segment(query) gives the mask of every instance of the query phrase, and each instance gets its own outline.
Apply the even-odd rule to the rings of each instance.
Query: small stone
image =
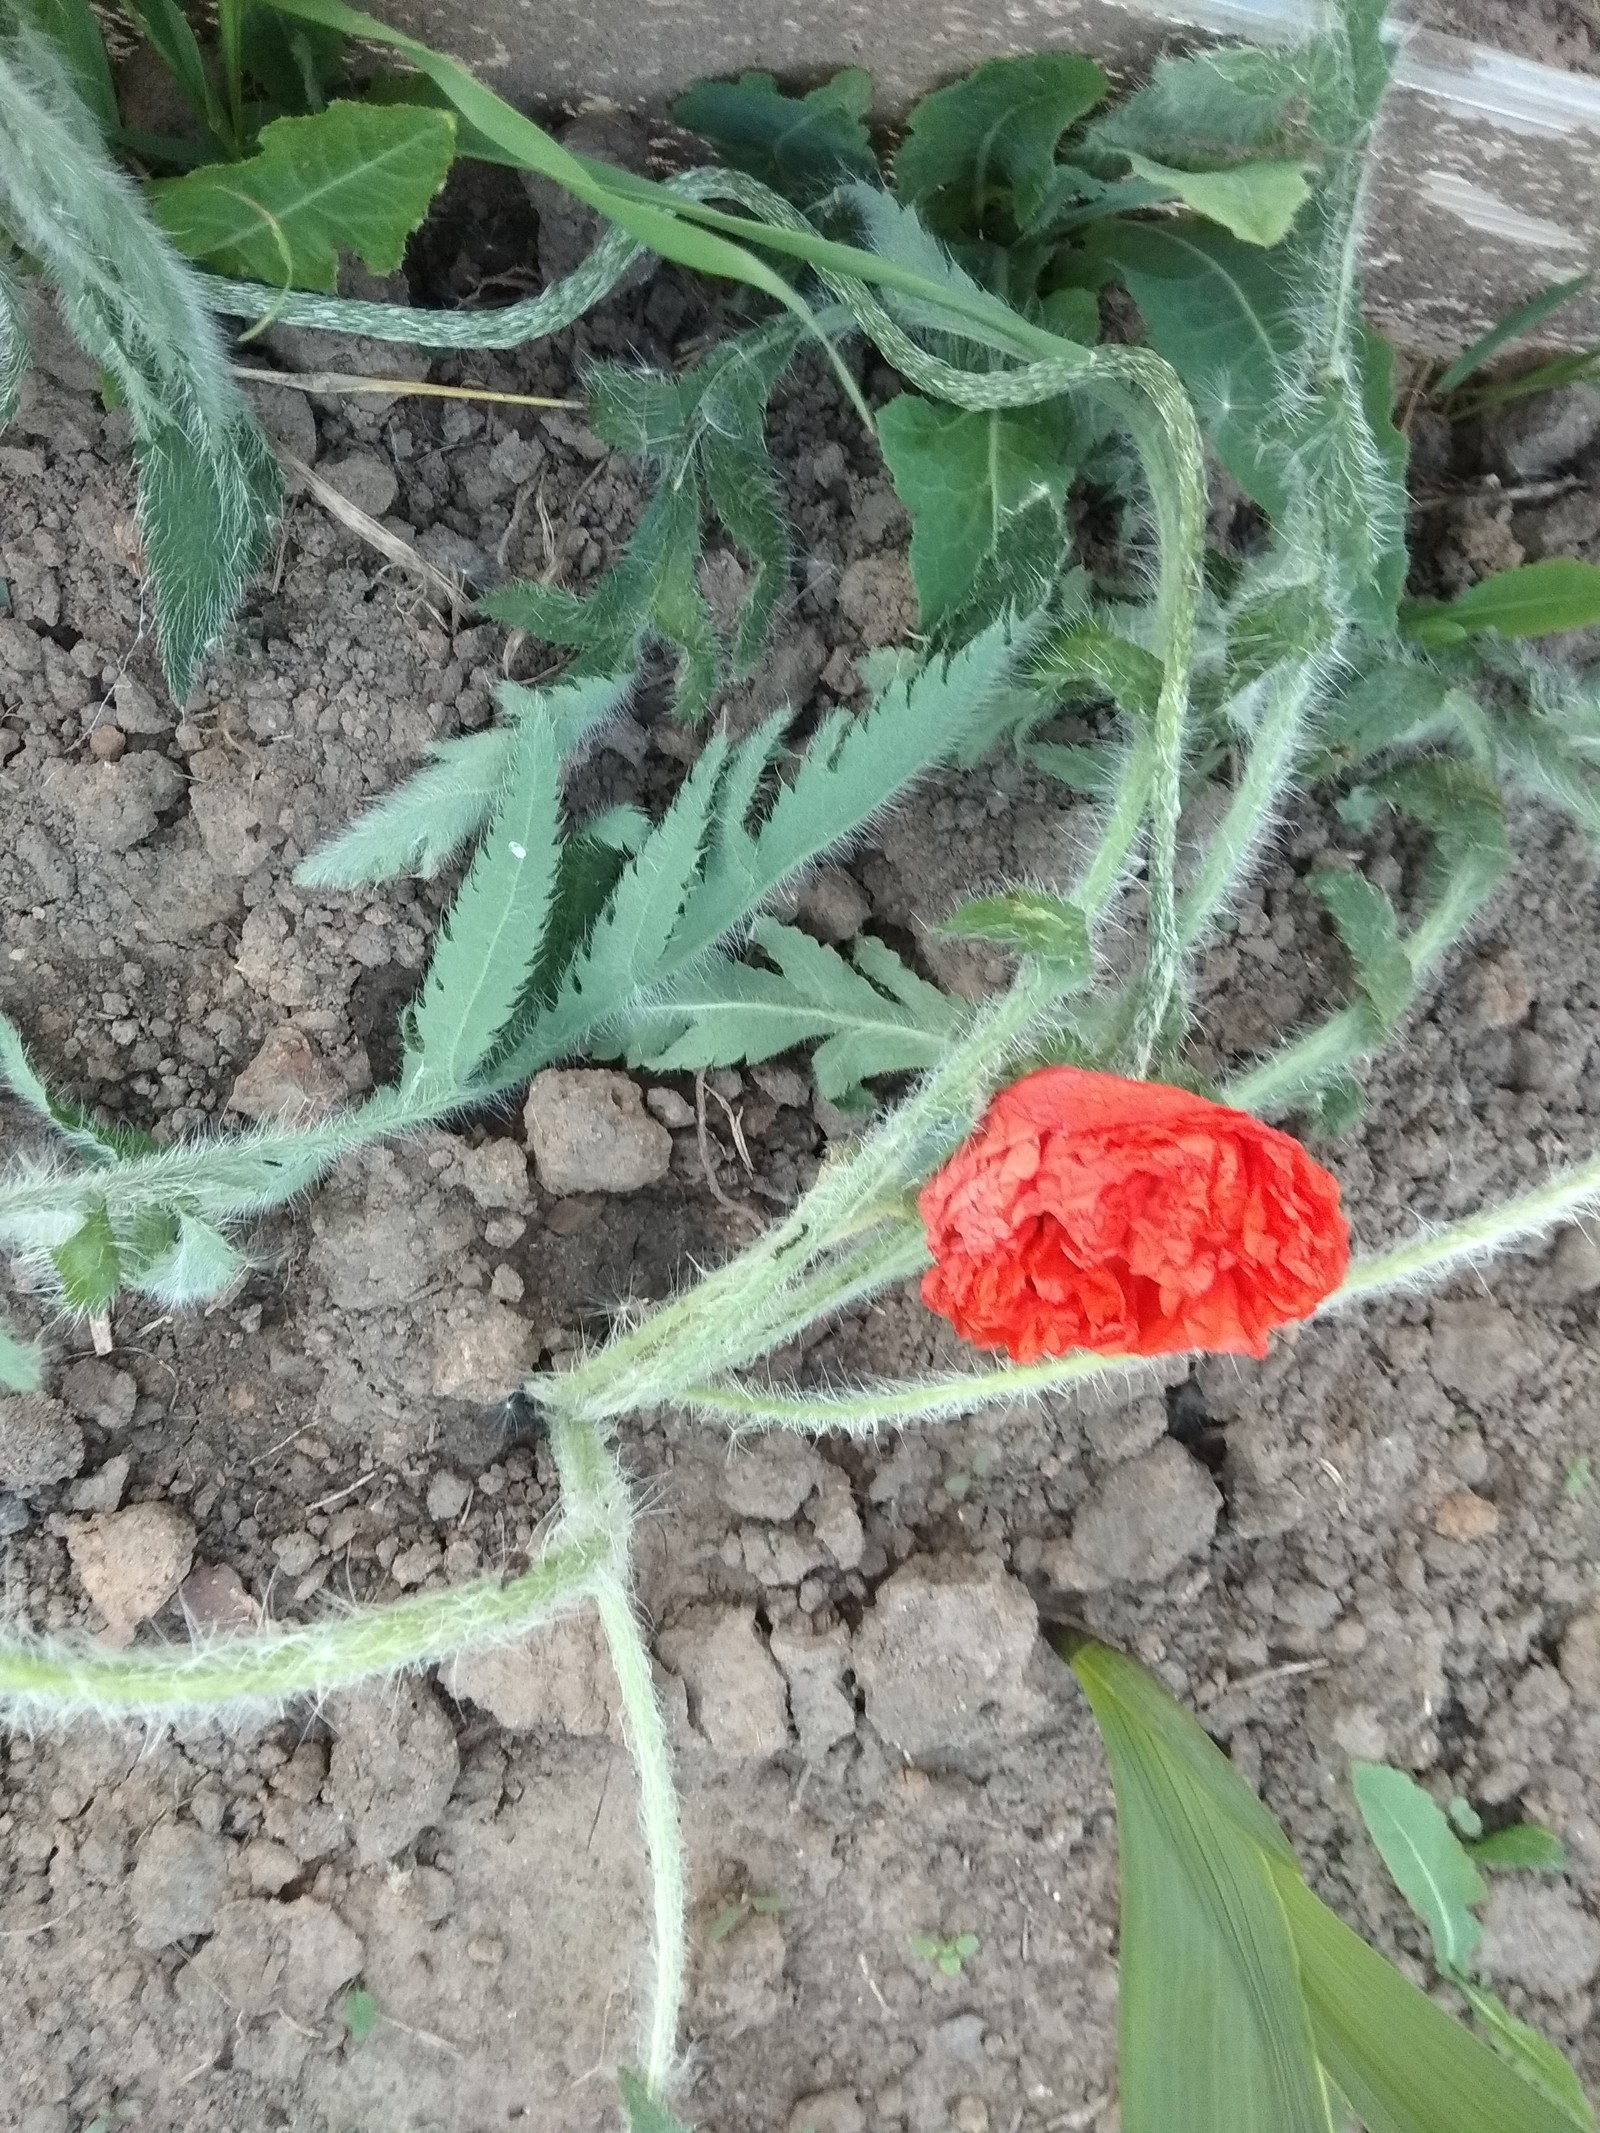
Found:
[[[1151,1584],[1165,1579],[1184,1562],[1204,1554],[1210,1545],[1223,1499],[1205,1469],[1173,1439],[1166,1438],[1152,1450],[1107,1472],[1091,1491],[1075,1517],[1070,1540],[1070,1569],[1061,1552],[1047,1547],[1044,1557],[1048,1574],[1071,1589],[1096,1590],[1119,1584]]]
[[[841,576],[837,596],[838,612],[857,630],[864,645],[870,649],[897,644],[916,631],[918,618],[917,596],[908,565],[899,554],[862,558],[848,565]]]
[[[854,1667],[873,1727],[913,1762],[965,1748],[986,1747],[1030,1729],[1041,1714],[1040,1700],[1023,1679],[1037,1640],[1037,1613],[1027,1590],[992,1561],[949,1555],[910,1561],[879,1586],[872,1609],[855,1638]]]
[[[217,1914],[216,1929],[191,1964],[201,1981],[213,1989],[235,2017],[262,2016],[279,2006],[299,2023],[317,2023],[332,1995],[359,1975],[366,1955],[361,1941],[330,1907],[306,1896],[287,1903],[253,1898],[224,1903]]]
[[[514,1303],[522,1300],[525,1293],[525,1284],[521,1275],[509,1265],[502,1263],[495,1267],[490,1279],[490,1293],[497,1300],[507,1303]]]
[[[805,929],[823,941],[834,943],[850,940],[860,933],[871,914],[870,902],[857,882],[842,868],[834,866],[820,869],[802,889],[798,903],[798,917]]]
[[[780,1624],[771,1629],[770,1651],[787,1684],[790,1717],[797,1732],[802,1753],[808,1762],[820,1762],[834,1744],[854,1735],[856,1719],[854,1703],[843,1682],[850,1659],[850,1639],[842,1624],[816,1635],[798,1626]]]
[[[753,1609],[709,1604],[692,1609],[657,1640],[662,1662],[682,1679],[687,1689],[691,1724],[716,1752],[732,1757],[767,1758],[784,1750],[789,1740],[783,1679],[757,1630]]]
[[[416,1866],[403,1876],[400,1886],[401,1908],[408,1914],[430,1924],[440,1923],[451,1914],[454,1907],[454,1885],[449,1875],[434,1867]]]
[[[503,1726],[515,1733],[550,1728],[586,1738],[620,1733],[620,1717],[615,1680],[599,1623],[591,1611],[563,1618],[517,1643],[476,1648],[451,1661],[441,1678],[448,1694],[481,1705]]]
[[[786,2122],[785,2133],[865,2133],[866,2117],[855,2090],[835,2088],[802,2098],[793,2107]]]
[[[244,390],[269,438],[308,466],[315,462],[318,450],[318,435],[309,396],[292,388],[258,381],[246,381]],[[299,481],[292,474],[288,478],[292,487]]]
[[[114,762],[90,762],[60,774],[54,789],[72,814],[79,839],[90,848],[114,854],[129,851],[151,837],[159,826],[160,813],[177,802],[186,788],[179,769],[162,754],[146,750]]]
[[[1494,1503],[1470,1491],[1458,1491],[1447,1495],[1435,1506],[1431,1521],[1434,1531],[1445,1539],[1463,1543],[1473,1543],[1487,1539],[1498,1530],[1501,1514]]]
[[[1542,1286],[1546,1295],[1558,1302],[1571,1302],[1600,1288],[1600,1242],[1579,1224],[1562,1230],[1546,1264]]]
[[[324,464],[319,471],[328,484],[349,502],[372,518],[380,519],[393,509],[398,494],[398,478],[392,464],[372,451],[355,450]]]
[[[952,2114],[957,2133],[989,2133],[990,2115],[987,2104],[981,2097],[971,2094],[966,2094],[956,2098]]]
[[[1092,1454],[1104,1464],[1115,1464],[1138,1456],[1156,1446],[1167,1435],[1168,1417],[1165,1397],[1157,1392],[1118,1405],[1085,1411],[1082,1423]]]
[[[449,1523],[459,1518],[466,1506],[471,1492],[469,1485],[462,1477],[448,1469],[440,1469],[434,1473],[429,1482],[426,1498],[428,1516],[436,1523]]]
[[[360,1865],[380,1865],[405,1848],[427,1827],[439,1820],[460,1773],[455,1733],[431,1688],[425,1682],[404,1681],[346,1692],[333,1700],[330,1715],[336,1733],[324,1795],[353,1830]]]
[[[537,1361],[537,1346],[531,1329],[506,1303],[476,1298],[453,1309],[440,1320],[435,1340],[432,1387],[436,1397],[461,1399],[483,1405],[506,1398],[531,1373]]]
[[[322,1546],[317,1537],[304,1530],[280,1536],[272,1544],[279,1570],[283,1576],[297,1579],[302,1576],[321,1558]]]
[[[114,684],[112,698],[119,726],[125,734],[144,736],[162,736],[172,732],[177,716],[175,708],[161,702],[141,683],[131,675],[123,674]]]
[[[527,1223],[521,1216],[507,1213],[498,1213],[490,1216],[484,1225],[484,1240],[492,1247],[503,1250],[515,1245],[526,1232]]]
[[[1226,1451],[1221,1482],[1229,1508],[1229,1530],[1236,1538],[1248,1540],[1271,1539],[1294,1529],[1305,1519],[1307,1500],[1291,1476],[1291,1453],[1287,1438],[1276,1416],[1250,1416],[1231,1425],[1226,1434]]]
[[[166,1503],[150,1502],[72,1522],[67,1531],[68,1551],[82,1587],[107,1620],[106,1641],[119,1644],[129,1641],[136,1626],[156,1613],[173,1596],[192,1564],[196,1533],[191,1522]]]
[[[693,1105],[677,1091],[666,1087],[654,1087],[645,1093],[645,1106],[659,1122],[670,1130],[680,1130],[695,1125],[696,1113]]]
[[[229,1848],[224,1841],[187,1822],[170,1821],[156,1825],[142,1840],[128,1888],[136,1946],[152,1952],[182,1939],[210,1931],[224,1890]]]
[[[83,1464],[85,1449],[84,1435],[61,1401],[39,1393],[0,1400],[0,1487],[18,1492],[48,1485],[74,1476]]]
[[[506,1953],[506,1943],[497,1935],[474,1935],[467,1938],[466,1953],[469,1960],[484,1967],[495,1967],[504,1962]]]
[[[88,737],[88,750],[93,759],[100,762],[116,762],[126,752],[127,738],[121,729],[108,723],[94,727]]]
[[[646,1113],[640,1089],[627,1075],[605,1069],[548,1069],[533,1078],[525,1109],[526,1129],[541,1186],[555,1196],[589,1192],[625,1193],[651,1186],[667,1176],[672,1152],[671,1134]]]
[[[1533,996],[1520,958],[1512,951],[1499,956],[1482,960],[1471,970],[1468,995],[1471,1026],[1478,1032],[1486,1033],[1511,1028],[1525,1019],[1533,1006]]]
[[[817,1539],[827,1549],[840,1569],[852,1570],[858,1567],[865,1551],[865,1535],[849,1479],[840,1469],[828,1465],[824,1471],[818,1499],[810,1514]]]
[[[132,1421],[138,1398],[138,1385],[132,1374],[101,1359],[85,1359],[70,1366],[62,1376],[62,1395],[75,1414],[106,1431],[117,1432],[127,1427]]]
[[[1558,1663],[1561,1675],[1579,1702],[1589,1705],[1600,1705],[1600,1610],[1576,1615],[1567,1625],[1559,1644]]]
[[[252,1893],[273,1898],[300,1877],[304,1870],[303,1864],[287,1846],[267,1838],[256,1838],[243,1848],[242,1859]]]
[[[71,1508],[80,1513],[114,1512],[121,1506],[131,1468],[131,1459],[127,1453],[119,1453],[104,1462],[96,1472],[76,1483],[71,1495]]]
[[[1499,474],[1512,483],[1539,482],[1555,474],[1584,453],[1600,433],[1600,391],[1587,384],[1577,383],[1526,396],[1494,412],[1484,423],[1487,450]]]
[[[317,1057],[304,1033],[289,1022],[273,1028],[254,1057],[235,1080],[228,1099],[230,1110],[256,1121],[271,1119],[287,1124],[307,1124],[322,1120],[338,1108],[346,1093],[341,1080]]]
[[[823,1482],[825,1467],[821,1456],[806,1439],[795,1433],[776,1431],[731,1447],[717,1485],[721,1500],[740,1516],[781,1524],[790,1521]]]
[[[526,1209],[531,1199],[526,1153],[516,1142],[506,1138],[487,1139],[478,1148],[464,1148],[458,1157],[463,1184],[481,1209]]]
[[[782,1107],[805,1110],[810,1102],[811,1085],[806,1076],[795,1068],[762,1061],[749,1069],[754,1084],[772,1102]]]
[[[225,1635],[251,1632],[260,1625],[261,1611],[247,1591],[234,1565],[198,1562],[179,1588],[179,1597],[186,1619],[201,1634]]]
[[[1569,1889],[1523,1876],[1490,1876],[1490,1896],[1483,1912],[1484,1932],[1478,1959],[1483,1970],[1498,1978],[1509,1979],[1546,1998],[1560,2002],[1589,1987],[1600,1972],[1600,1928]]]

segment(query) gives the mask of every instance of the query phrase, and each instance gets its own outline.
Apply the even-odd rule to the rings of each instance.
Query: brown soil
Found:
[[[1405,11],[1417,23],[1532,60],[1577,71],[1600,72],[1600,14],[1592,0],[1422,0]]]
[[[866,1444],[728,1452],[709,1431],[640,1421],[622,1439],[642,1495],[641,1580],[679,1741],[696,1919],[685,2112],[713,2133],[1040,2133],[1113,2126],[1116,1870],[1110,1791],[1087,1713],[1033,1625],[1069,1602],[1047,1575],[1079,1507],[1129,1461],[1175,1492],[1165,1560],[1129,1542],[1107,1588],[1070,1604],[1184,1695],[1285,1822],[1321,1892],[1421,1979],[1424,1946],[1357,1828],[1343,1778],[1350,1755],[1388,1757],[1500,1819],[1540,1817],[1571,1847],[1568,1876],[1497,1884],[1487,1956],[1510,2003],[1600,2069],[1591,2021],[1600,1956],[1600,1838],[1588,1787],[1600,1740],[1600,1678],[1568,1628],[1600,1599],[1599,1253],[1576,1231],[1454,1284],[1304,1330],[1259,1366],[1216,1362],[1105,1405],[1052,1402]],[[615,2123],[606,2069],[632,2048],[644,1922],[631,1776],[593,1640],[574,1626],[514,1661],[301,1711],[241,1733],[142,1740],[92,1727],[0,1746],[0,2026],[13,2123],[32,2133],[107,2127],[582,2133]],[[429,738],[483,722],[509,651],[499,630],[453,624],[303,499],[290,506],[276,563],[182,712],[166,703],[141,624],[125,434],[69,359],[48,356],[0,453],[0,561],[13,605],[0,626],[0,1001],[70,1091],[165,1136],[218,1123],[261,1047],[330,1099],[382,1077],[445,890],[406,884],[363,899],[296,891],[296,858],[409,767]],[[67,1477],[0,1498],[8,1613],[46,1629],[103,1627],[71,1547],[88,1504],[169,1505],[213,1574],[185,1589],[192,1612],[302,1619],[518,1562],[554,1501],[546,1454],[449,1387],[485,1349],[548,1359],[747,1233],[711,1190],[693,1128],[677,1129],[668,1181],[645,1194],[551,1198],[528,1180],[512,1112],[373,1155],[257,1234],[247,1287],[206,1314],[121,1309],[109,1359],[60,1334],[49,1383],[82,1434]],[[1596,856],[1575,834],[1531,810],[1518,825],[1522,867],[1371,1084],[1368,1123],[1326,1149],[1370,1243],[1514,1190],[1598,1143]],[[299,449],[328,473],[353,454],[435,556],[590,581],[639,507],[639,483],[576,423],[413,401],[298,403]],[[759,691],[814,707],[856,697],[854,659],[904,608],[904,523],[882,469],[818,369],[799,369],[772,424],[796,530],[795,590]],[[928,957],[925,927],[969,885],[1059,867],[1068,810],[1059,789],[1004,765],[933,782],[850,861],[869,924]],[[1314,803],[1292,820],[1199,983],[1219,1063],[1318,1012],[1343,973],[1301,884],[1314,855],[1351,834]],[[754,1173],[711,1108],[718,1190],[761,1215],[815,1173],[826,1133],[796,1073],[720,1076]],[[716,321],[670,272],[560,344],[471,366],[491,386],[563,391],[591,351],[669,360]],[[801,1360],[816,1373],[916,1368],[937,1350],[934,1324],[904,1296],[821,1333]],[[655,801],[681,773],[686,737],[651,697],[591,774],[609,795]],[[1471,499],[1435,517],[1437,580],[1539,549],[1537,512],[1509,524]],[[912,1936],[974,1932],[981,1951],[952,1979],[913,1952]],[[356,2044],[340,2013],[353,1980],[377,2000],[379,2024]],[[1469,445],[1433,443],[1431,481],[1474,481]],[[1403,896],[1407,854],[1374,846],[1362,855]],[[0,1110],[14,1149],[36,1141],[16,1109]],[[186,1635],[176,1602],[143,1635]]]

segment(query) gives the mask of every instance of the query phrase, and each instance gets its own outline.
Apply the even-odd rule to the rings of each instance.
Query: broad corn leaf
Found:
[[[220,273],[330,292],[336,287],[338,251],[353,250],[375,273],[388,273],[399,265],[407,238],[423,219],[454,158],[453,115],[417,105],[375,106],[339,100],[311,115],[275,119],[261,129],[259,153],[239,163],[213,164],[149,187],[153,213],[183,251]]]
[[[1548,2039],[1510,2013],[1498,1996],[1470,1980],[1455,1976],[1450,1982],[1464,1995],[1489,2045],[1522,2077],[1540,2091],[1586,2133],[1594,2133],[1595,2113],[1570,2062]]]

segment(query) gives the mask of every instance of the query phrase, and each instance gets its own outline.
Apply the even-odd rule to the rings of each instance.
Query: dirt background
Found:
[[[679,1746],[696,1918],[684,2112],[715,2133],[1054,2133],[1114,2127],[1115,1851],[1109,1785],[1085,1708],[1038,1638],[1039,1616],[1071,1612],[1155,1665],[1282,1816],[1321,1893],[1421,1979],[1423,1946],[1353,1820],[1347,1758],[1388,1757],[1501,1822],[1532,1814],[1568,1842],[1570,1874],[1496,1880],[1484,1958],[1514,2008],[1568,2044],[1599,2087],[1600,1831],[1588,1790],[1600,1737],[1599,1248],[1575,1229],[1470,1278],[1285,1337],[1263,1367],[1213,1361],[1103,1403],[1049,1402],[866,1444],[725,1446],[706,1430],[640,1420],[622,1438],[641,1496],[640,1576]],[[22,2133],[194,2128],[581,2133],[615,2122],[606,2070],[633,2048],[644,1929],[633,1789],[603,1659],[581,1622],[527,1647],[225,1737],[83,1730],[0,1745],[0,2061]],[[654,1083],[627,1130],[665,1174],[632,1195],[544,1189],[515,1109],[372,1156],[254,1235],[248,1283],[204,1314],[122,1308],[110,1356],[58,1332],[46,1400],[0,1410],[0,1579],[14,1620],[144,1638],[318,1616],[522,1562],[555,1501],[546,1450],[508,1429],[501,1393],[802,1191],[841,1124],[784,1065],[714,1078],[703,1151],[689,1082]],[[124,420],[101,410],[88,366],[46,334],[19,421],[0,443],[0,1000],[68,1091],[164,1137],[357,1094],[392,1068],[394,1014],[416,982],[446,889],[408,883],[365,898],[297,891],[295,862],[442,735],[484,724],[498,675],[542,672],[538,651],[434,605],[304,496],[291,501],[275,561],[187,705],[167,702],[143,627]],[[1522,866],[1371,1087],[1369,1122],[1325,1149],[1368,1244],[1512,1191],[1598,1141],[1596,854],[1572,831],[1532,810],[1517,824]],[[300,457],[447,571],[592,582],[641,507],[639,481],[571,416],[271,393],[262,410]],[[814,365],[779,390],[771,430],[795,530],[793,587],[768,664],[728,712],[859,701],[856,658],[911,622],[904,520],[879,461]],[[995,971],[937,948],[926,929],[973,886],[1061,869],[1074,826],[1062,789],[1002,764],[933,782],[802,899],[801,922],[834,939],[868,926],[968,991]],[[1600,555],[1600,419],[1582,402],[1515,443],[1415,422],[1431,590],[1545,551]],[[1406,901],[1413,859],[1307,803],[1199,973],[1206,1039],[1222,1067],[1320,1011],[1343,968],[1302,884],[1319,854],[1348,849]],[[444,213],[414,263],[419,291],[501,299],[576,234],[493,175]],[[556,344],[471,365],[488,386],[564,394],[594,353],[678,362],[725,322],[670,270]],[[591,796],[661,802],[695,748],[652,685],[585,774]],[[900,1296],[820,1333],[794,1366],[813,1375],[915,1368],[942,1352],[933,1321]],[[394,369],[396,354],[277,333],[274,362]],[[1511,451],[1555,492],[1517,505],[1488,485]],[[948,1978],[911,1941],[972,1932],[980,1951]],[[358,1982],[380,2013],[359,2043],[340,2012]],[[0,1110],[8,1150],[40,1145],[16,1108]]]
[[[1593,72],[1600,68],[1600,12],[1592,0],[1418,0],[1404,11],[1413,22],[1530,59],[1578,71]]]

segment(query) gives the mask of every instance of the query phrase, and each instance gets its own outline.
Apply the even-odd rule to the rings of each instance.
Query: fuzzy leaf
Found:
[[[1024,889],[972,900],[959,907],[945,922],[940,931],[953,937],[989,940],[1050,965],[1078,986],[1088,981],[1092,963],[1087,923],[1081,909],[1061,898],[1040,890]]]
[[[87,1109],[53,1094],[32,1063],[19,1030],[7,1017],[0,1013],[0,1084],[54,1126],[83,1158],[95,1165],[105,1165],[150,1152],[158,1145],[151,1136],[134,1127],[101,1123]]]
[[[1135,174],[1170,197],[1175,197],[1240,240],[1259,246],[1274,246],[1286,236],[1311,191],[1300,161],[1261,159],[1214,171],[1185,171],[1134,153],[1128,158]]]
[[[1091,616],[1054,630],[1043,642],[1030,670],[1041,686],[1076,694],[1088,692],[1110,698],[1128,716],[1153,718],[1164,676],[1160,660],[1152,653]]]
[[[93,1313],[104,1309],[116,1294],[121,1274],[118,1250],[107,1211],[103,1205],[91,1212],[73,1234],[50,1253],[67,1305],[78,1312]]]
[[[1383,796],[1427,826],[1434,834],[1433,876],[1442,896],[1453,903],[1463,924],[1500,882],[1512,861],[1501,796],[1493,780],[1477,768],[1444,756],[1401,766],[1372,782]]]
[[[114,133],[120,123],[116,93],[103,34],[88,0],[22,0],[22,10],[55,42],[70,70],[74,87],[104,133]]]
[[[676,122],[711,143],[724,162],[749,173],[805,208],[850,177],[875,177],[878,165],[864,123],[873,96],[871,78],[863,69],[847,69],[798,99],[783,92],[770,74],[749,71],[733,82],[697,81],[672,107]]]
[[[1469,1971],[1483,1931],[1473,1909],[1488,1893],[1479,1873],[1441,1808],[1406,1773],[1386,1765],[1357,1761],[1351,1765],[1351,1784],[1365,1826],[1400,1891],[1428,1929],[1437,1966],[1448,1974]]]
[[[389,273],[399,265],[408,236],[423,220],[455,156],[453,115],[419,106],[381,107],[341,100],[312,115],[274,119],[260,130],[258,153],[243,162],[211,165],[149,186],[154,215],[184,252],[219,273],[305,289],[335,290],[339,250],[355,251],[374,273]]]
[[[617,2078],[629,2133],[692,2133],[690,2129],[652,2095],[640,2076],[628,2069],[618,2071]]]
[[[1310,885],[1328,912],[1356,968],[1360,986],[1384,1030],[1391,1028],[1409,1006],[1416,984],[1415,971],[1400,938],[1394,909],[1386,893],[1363,875],[1343,868],[1325,867],[1313,872]]]
[[[78,100],[55,49],[35,38],[10,52],[0,36],[7,91],[0,99],[0,217],[60,289],[65,321],[81,344],[114,379],[133,421],[140,474],[140,528],[151,589],[158,645],[171,692],[180,703],[268,544],[281,491],[276,463],[226,364],[218,336],[187,266],[151,223],[144,205],[109,161],[92,116]],[[71,213],[63,213],[62,172],[71,172]]]
[[[1437,377],[1432,391],[1439,396],[1449,395],[1497,356],[1500,351],[1532,332],[1557,310],[1583,293],[1593,276],[1588,271],[1553,284],[1526,300],[1471,345]]]
[[[883,943],[864,937],[856,943],[853,967],[837,950],[770,919],[756,920],[751,940],[770,961],[771,969],[715,955],[702,967],[652,994],[597,1050],[625,1051],[629,1064],[657,1071],[684,1071],[763,1060],[817,1039],[823,1040],[812,1061],[816,1084],[824,1096],[836,1101],[854,1096],[864,1081],[879,1074],[931,1068],[964,1018],[961,1008],[910,970]]]
[[[1109,85],[1105,73],[1091,60],[1057,51],[986,61],[961,80],[923,99],[909,115],[908,135],[895,160],[895,176],[900,199],[918,207],[931,227],[943,234],[978,234],[997,196],[1008,196],[1017,225],[1027,225],[1042,201],[1054,175],[1057,147],[1066,131],[1104,98]]]
[[[418,1002],[407,1021],[408,1072],[434,1077],[447,1088],[466,1088],[509,1021],[536,966],[555,893],[558,863],[561,759],[552,721],[542,712],[531,716],[518,729],[505,791],[462,888],[441,929]]]
[[[317,888],[349,888],[412,873],[430,879],[483,826],[504,783],[514,754],[515,736],[511,728],[500,726],[429,745],[430,764],[354,820],[347,828],[300,863],[293,877],[299,886]]]
[[[13,1393],[30,1393],[38,1391],[42,1382],[42,1357],[36,1345],[21,1340],[9,1330],[4,1321],[0,1321],[0,1388]]]
[[[1465,1848],[1474,1865],[1496,1871],[1517,1870],[1556,1873],[1565,1872],[1568,1864],[1567,1849],[1553,1831],[1535,1823],[1519,1823],[1468,1841]]]
[[[1519,2075],[1567,2115],[1585,2133],[1594,2133],[1596,2115],[1571,2064],[1554,2044],[1512,2014],[1495,1994],[1476,1982],[1457,1976],[1450,1981],[1465,1997],[1490,2045]]]
[[[127,1285],[175,1309],[185,1308],[223,1293],[245,1271],[247,1263],[243,1255],[210,1224],[188,1213],[176,1215],[176,1233],[164,1249],[153,1253],[139,1266],[124,1265]]]
[[[1600,620],[1600,567],[1572,557],[1553,557],[1485,577],[1449,602],[1409,600],[1400,609],[1401,627],[1412,639],[1431,649],[1462,643],[1474,633],[1492,630],[1507,638],[1535,637],[1588,626]]]
[[[913,518],[910,560],[924,630],[933,631],[977,609],[976,620],[988,622],[1007,607],[1038,605],[1061,566],[1067,538],[1061,510],[1075,471],[1074,418],[1060,400],[1024,410],[965,411],[902,392],[878,417],[879,441],[899,495]]]
[[[20,283],[4,262],[0,262],[0,430],[11,421],[17,410],[21,384],[31,362],[31,351]]]

